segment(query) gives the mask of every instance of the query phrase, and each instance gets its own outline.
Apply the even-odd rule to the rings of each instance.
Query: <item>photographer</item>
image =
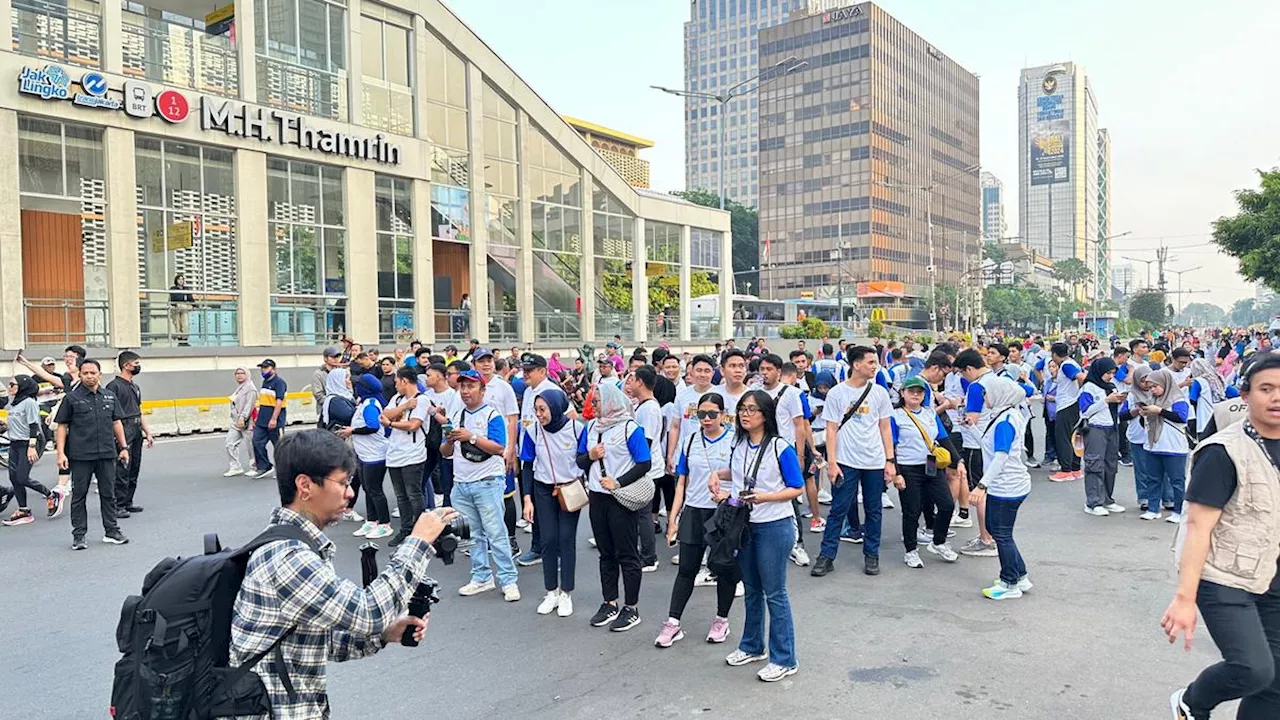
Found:
[[[253,670],[267,687],[274,718],[327,717],[326,660],[340,662],[372,655],[388,643],[399,642],[407,627],[415,627],[419,642],[425,632],[427,620],[406,616],[406,608],[434,553],[430,545],[456,513],[447,508],[419,515],[411,531],[379,576],[367,588],[337,577],[333,566],[334,544],[323,533],[323,528],[340,520],[351,496],[350,479],[356,461],[342,440],[332,433],[313,429],[286,436],[276,453],[277,480],[282,506],[273,511],[270,525],[295,525],[311,537],[320,552],[314,552],[304,543],[292,539],[270,543],[252,553],[233,609],[230,665],[237,666],[279,643]]]

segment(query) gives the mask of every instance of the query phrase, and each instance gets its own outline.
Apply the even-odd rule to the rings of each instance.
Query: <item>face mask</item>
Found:
[[[132,371],[131,371],[133,375],[141,374],[142,370],[142,363],[136,363],[133,367]]]
[[[263,369],[261,372],[261,376],[265,379],[269,379],[273,374],[272,370]]]

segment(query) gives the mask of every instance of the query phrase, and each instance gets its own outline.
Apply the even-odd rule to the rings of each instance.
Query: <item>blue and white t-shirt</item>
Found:
[[[450,418],[455,429],[467,428],[477,437],[484,437],[502,446],[507,445],[507,425],[504,417],[491,405],[485,403],[473,410],[463,408]],[[505,475],[505,465],[502,454],[490,455],[478,463],[467,459],[455,442],[454,463],[454,482],[470,482]]]
[[[939,416],[932,410],[924,406],[914,413],[905,408],[895,408],[890,417],[891,430],[895,447],[896,462],[900,465],[925,465],[930,452],[921,431],[921,427],[932,445],[936,445],[938,441],[947,439],[948,435]]]
[[[351,438],[352,446],[358,460],[363,463],[386,463],[388,441],[391,431],[391,427],[382,427],[380,423],[381,405],[376,398],[365,398],[355,409],[350,427],[353,431],[372,427],[375,431],[371,433],[352,433]]]
[[[961,425],[961,434],[964,448],[977,449],[981,447],[981,439],[982,433],[992,419],[992,414],[996,409],[988,408],[985,398],[986,384],[1000,378],[994,372],[986,372],[975,381],[965,384],[965,414],[979,414],[978,422],[973,425],[965,424]]]
[[[745,487],[748,474],[755,470],[755,491],[762,493],[780,492],[785,488],[802,488],[804,484],[801,468],[794,448],[783,439],[775,437],[757,447],[746,441],[738,442],[732,449],[730,459],[733,488],[731,492],[735,495]],[[753,505],[750,518],[750,523],[762,523],[795,517],[791,502],[768,502]]]
[[[986,485],[988,494],[995,497],[1016,498],[1028,495],[1032,487],[1029,472],[1019,456],[1022,451],[1027,420],[1015,409],[1001,411],[990,430],[983,434],[981,438],[985,470],[982,482]],[[1003,454],[1002,462],[997,463],[997,454]]]
[[[635,422],[640,425],[650,446],[650,456],[653,460],[651,467],[646,477],[656,479],[665,474],[665,435],[666,423],[662,409],[656,399],[650,398],[638,404],[634,411]]]
[[[1149,452],[1161,455],[1187,455],[1190,451],[1185,431],[1186,423],[1190,416],[1191,406],[1187,401],[1179,400],[1172,404],[1171,411],[1180,421],[1164,418],[1164,426],[1157,440],[1153,443],[1149,436],[1144,447]]]
[[[775,402],[775,413],[779,434],[794,447],[796,442],[796,428],[794,420],[798,418],[808,418],[810,414],[806,393],[790,385],[780,384],[771,390],[763,389]]]
[[[528,430],[523,430],[520,457],[521,461],[533,463],[533,477],[535,481],[549,485],[562,484],[581,477],[582,473],[576,462],[579,438],[584,425],[576,420],[569,420],[555,433],[547,432],[544,426],[538,423]]]
[[[1081,389],[1077,399],[1077,403],[1080,410],[1080,415],[1090,427],[1101,428],[1111,428],[1115,424],[1110,412],[1110,408],[1106,400],[1108,393],[1103,389],[1088,381]]]
[[[1188,388],[1188,399],[1192,404],[1194,411],[1193,417],[1197,418],[1199,423],[1197,427],[1202,429],[1209,422],[1215,405],[1209,385],[1208,380],[1201,378],[1196,378]],[[1225,398],[1229,399],[1239,397],[1239,391],[1233,386],[1225,386]]]
[[[1061,412],[1066,408],[1076,405],[1080,390],[1080,386],[1075,379],[1084,371],[1074,359],[1067,358],[1062,361],[1055,379],[1055,389],[1054,393],[1057,410]]]
[[[676,468],[677,475],[686,477],[684,505],[704,509],[714,509],[716,505],[711,496],[708,484],[712,473],[728,468],[732,444],[733,432],[723,428],[720,435],[712,440],[700,431],[683,442]]]
[[[605,454],[601,460],[593,460],[588,471],[587,482],[589,490],[599,493],[608,493],[600,483],[601,477],[609,477],[616,480],[640,462],[652,461],[650,445],[641,427],[635,421],[628,421],[616,424],[604,430],[599,430],[598,421],[594,420],[583,430],[578,442],[578,454],[584,454],[597,444],[604,444]],[[603,463],[603,474],[601,469]]]

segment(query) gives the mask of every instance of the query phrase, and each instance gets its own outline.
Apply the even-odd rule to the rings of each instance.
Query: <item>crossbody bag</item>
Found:
[[[655,484],[651,478],[642,477],[625,486],[620,485],[611,491],[612,496],[625,508],[633,512],[649,505],[652,501],[656,488]],[[607,477],[603,456],[598,460],[601,477]],[[603,445],[603,431],[597,433],[598,443]]]
[[[951,465],[952,459],[949,450],[936,444],[928,435],[924,427],[910,410],[903,410],[922,435],[930,454],[929,458],[930,462],[926,462],[926,474],[931,476],[936,475],[937,469],[945,469]]]
[[[577,512],[587,505],[589,500],[587,492],[580,478],[574,478],[562,483],[556,479],[551,450],[545,429],[540,429],[538,433],[542,436],[544,447],[548,454],[548,466],[552,474],[553,494],[557,499],[561,509],[566,512]]]

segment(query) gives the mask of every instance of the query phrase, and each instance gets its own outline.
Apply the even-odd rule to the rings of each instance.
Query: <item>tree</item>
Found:
[[[1133,319],[1141,322],[1146,329],[1160,329],[1166,325],[1170,314],[1164,293],[1155,289],[1147,289],[1133,294],[1130,300],[1129,315]]]
[[[984,289],[984,305],[988,324],[997,325],[1007,329],[1030,330],[1042,328],[1045,316],[1055,314],[1047,311],[1056,305],[1049,300],[1041,289],[1030,286],[1003,286],[991,285]]]
[[[1280,263],[1275,262],[1280,255],[1280,168],[1269,171],[1260,171],[1261,190],[1238,190],[1234,195],[1241,212],[1232,217],[1222,217],[1213,223],[1213,242],[1239,261],[1240,274],[1250,281],[1261,282],[1280,292]]]
[[[1201,327],[1221,326],[1227,323],[1227,313],[1220,307],[1212,303],[1194,302],[1185,306],[1182,312],[1175,320],[1175,324]]]
[[[1233,325],[1240,326],[1244,326],[1249,325],[1256,321],[1255,318],[1257,313],[1256,304],[1254,298],[1242,298],[1234,303],[1230,312],[1230,318]]]
[[[1054,262],[1053,273],[1054,279],[1073,287],[1086,281],[1090,276],[1091,271],[1084,262],[1076,258],[1065,258]]]
[[[732,255],[732,265],[735,276],[735,291],[749,282],[752,288],[759,289],[760,244],[759,237],[759,220],[756,208],[746,206],[726,197],[725,208],[731,215]],[[720,196],[705,190],[674,191],[671,194],[698,205],[718,208],[720,204]]]

